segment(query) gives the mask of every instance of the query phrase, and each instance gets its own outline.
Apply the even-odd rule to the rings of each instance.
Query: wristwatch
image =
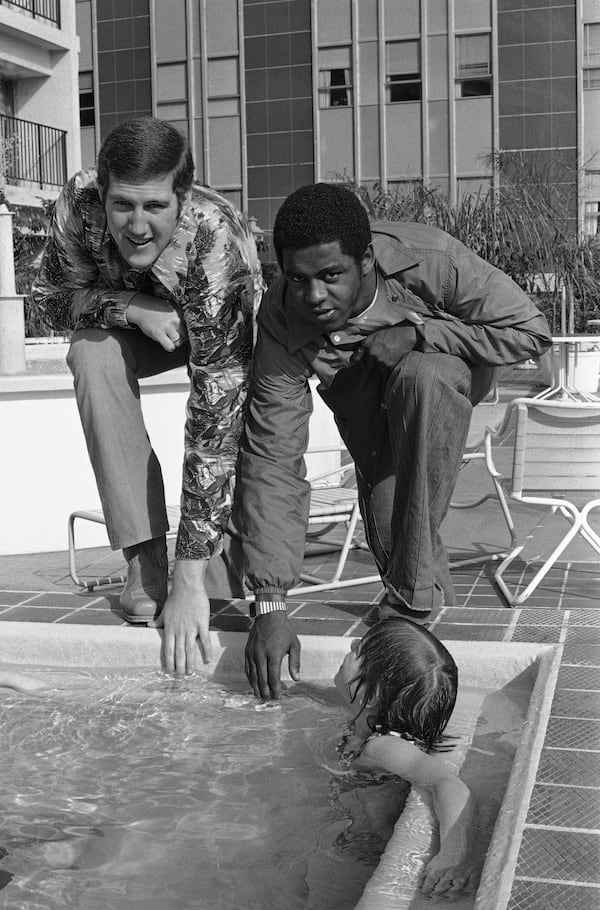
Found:
[[[250,616],[254,618],[271,613],[281,611],[286,612],[286,606],[285,597],[271,594],[264,595],[258,594],[254,602],[250,604]]]

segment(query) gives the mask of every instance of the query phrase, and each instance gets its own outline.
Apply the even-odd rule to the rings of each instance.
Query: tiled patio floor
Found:
[[[600,910],[600,563],[591,560],[592,551],[575,544],[566,554],[569,561],[558,563],[523,606],[515,610],[505,606],[493,582],[493,564],[466,567],[453,571],[458,606],[440,608],[430,618],[429,627],[444,640],[550,643],[562,648],[562,661],[541,760],[525,826],[509,910]],[[98,588],[90,592],[76,587],[69,576],[67,552],[0,557],[0,635],[2,620],[86,624],[93,636],[93,625],[123,623],[118,613],[119,587]],[[382,594],[379,584],[295,596],[288,607],[299,634],[360,635],[365,629],[362,620]],[[506,545],[506,533],[496,507],[492,502],[470,512],[452,510],[444,529],[451,557],[458,560],[482,551],[493,552]],[[478,407],[480,426],[498,422],[507,399],[530,393],[536,376],[514,370],[506,375],[500,389],[500,404]],[[122,557],[105,549],[82,551],[78,571],[84,578],[122,572]],[[213,629],[245,631],[248,627],[248,605],[244,602],[213,602],[211,624]],[[369,555],[358,550],[350,556],[349,569],[353,577],[375,573]],[[327,569],[327,558],[311,557],[310,570],[318,575],[321,562]],[[525,564],[518,564],[512,575],[517,580],[532,570]],[[517,511],[518,520],[531,520]]]

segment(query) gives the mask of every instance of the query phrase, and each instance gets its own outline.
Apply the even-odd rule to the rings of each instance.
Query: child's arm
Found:
[[[476,806],[473,794],[456,773],[439,754],[425,753],[415,745],[396,736],[384,735],[368,740],[358,761],[380,766],[415,785],[429,788],[432,792],[434,809],[439,823],[439,851],[427,864],[421,889],[425,894],[450,896],[462,891],[471,891],[475,889],[479,871],[474,842],[476,815]]]
[[[45,687],[44,683],[34,678],[21,673],[17,671],[7,670],[0,668],[0,688],[9,688],[24,693],[28,693],[36,691]]]

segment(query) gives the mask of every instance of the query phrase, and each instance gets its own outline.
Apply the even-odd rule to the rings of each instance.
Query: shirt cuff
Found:
[[[133,292],[129,294],[120,293],[119,296],[108,300],[103,309],[103,321],[106,326],[131,329],[135,327],[128,322],[126,314],[129,305],[138,292]]]

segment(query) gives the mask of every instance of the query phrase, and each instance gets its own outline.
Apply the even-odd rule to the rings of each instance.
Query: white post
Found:
[[[23,295],[16,295],[15,282],[12,225],[12,214],[4,203],[0,207],[0,375],[26,372],[25,347],[25,329]]]

